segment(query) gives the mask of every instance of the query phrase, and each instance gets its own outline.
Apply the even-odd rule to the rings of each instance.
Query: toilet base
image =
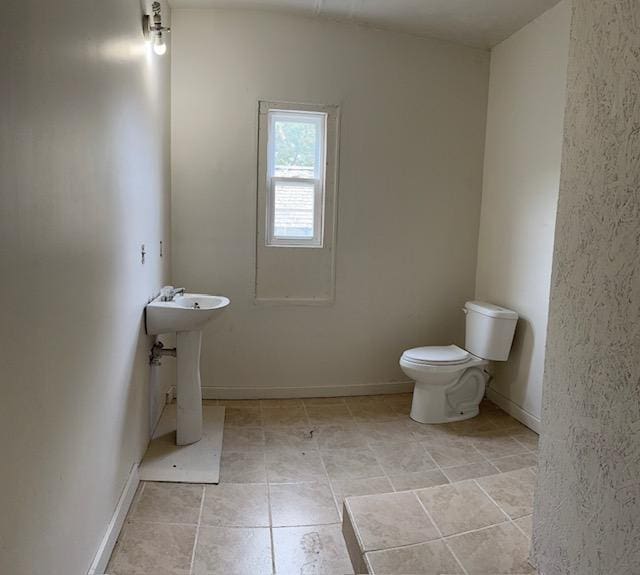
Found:
[[[449,385],[434,384],[416,381],[414,389],[410,416],[414,421],[427,424],[437,424],[454,422],[469,419],[478,415],[480,402],[483,398],[488,377],[486,372],[482,369],[476,368],[469,368],[458,378]]]

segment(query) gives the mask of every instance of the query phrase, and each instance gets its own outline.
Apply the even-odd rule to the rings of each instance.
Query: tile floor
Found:
[[[537,436],[489,402],[483,402],[479,417],[450,425],[421,425],[409,419],[411,393],[385,396],[280,400],[208,401],[209,405],[225,405],[226,412],[220,485],[144,483],[139,490],[108,567],[108,575],[273,575],[332,575],[353,573],[341,530],[343,499],[352,496],[416,490],[398,497],[414,497],[424,489],[461,481],[454,492],[434,497],[434,524],[417,519],[423,534],[414,549],[417,557],[438,557],[446,573],[464,573],[458,562],[450,563],[453,546],[460,546],[458,557],[471,547],[474,541],[442,542],[438,533],[460,530],[460,519],[446,514],[446,497],[459,500],[467,495],[481,507],[472,516],[492,516],[478,489],[517,520],[497,524],[496,530],[474,531],[474,537],[489,541],[513,539],[513,528],[524,538],[531,507],[523,503],[529,486],[517,481],[518,473],[528,473],[536,463]],[[376,573],[414,573],[412,558],[386,550],[368,559]],[[434,541],[424,542],[424,533],[435,532]],[[398,511],[392,507],[390,518]]]
[[[517,470],[424,489],[394,493],[349,497],[345,503],[345,517],[343,531],[352,560],[358,571],[374,574],[423,574],[460,573],[470,575],[504,574],[519,575],[536,573],[528,563],[531,519],[535,473],[530,467]]]

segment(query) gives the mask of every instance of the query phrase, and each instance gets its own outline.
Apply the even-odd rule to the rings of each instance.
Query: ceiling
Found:
[[[560,0],[169,0],[171,8],[232,8],[276,10],[357,22],[384,29],[400,31],[426,37],[438,38],[481,48],[490,48],[505,39],[557,3]]]

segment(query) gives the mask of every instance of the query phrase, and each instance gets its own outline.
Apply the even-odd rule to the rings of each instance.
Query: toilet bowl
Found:
[[[465,420],[478,414],[480,402],[484,396],[485,386],[489,376],[485,369],[489,362],[454,345],[443,347],[420,347],[405,351],[400,360],[400,365],[404,373],[415,381],[410,418],[422,423],[442,423]]]
[[[507,361],[518,317],[516,312],[490,303],[471,301],[465,304],[466,326],[465,349],[455,345],[418,347],[405,351],[400,358],[400,367],[406,375],[415,381],[410,418],[421,423],[445,423],[465,420],[477,415],[489,376],[487,369],[490,361]]]

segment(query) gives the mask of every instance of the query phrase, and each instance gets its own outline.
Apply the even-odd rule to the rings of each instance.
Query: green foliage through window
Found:
[[[315,167],[316,143],[316,125],[310,122],[276,121],[274,126],[275,146],[275,166],[284,166]]]

